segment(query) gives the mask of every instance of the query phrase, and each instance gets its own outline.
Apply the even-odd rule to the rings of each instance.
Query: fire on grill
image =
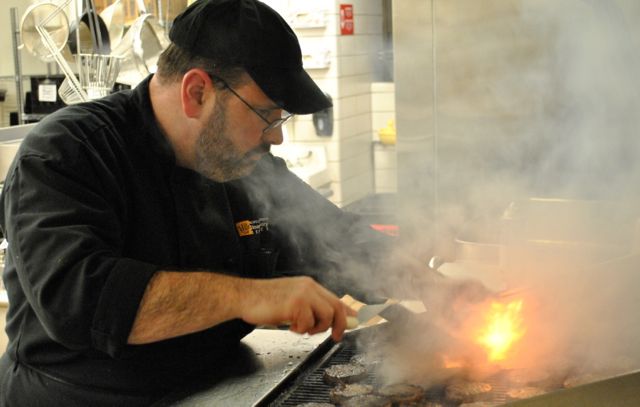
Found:
[[[452,322],[427,320],[413,321],[405,330],[431,333],[433,342],[412,341],[410,336],[396,335],[386,332],[358,341],[359,349],[369,349],[366,353],[352,358],[349,364],[339,365],[341,369],[347,370],[345,366],[352,364],[368,367],[378,385],[374,387],[373,394],[384,397],[395,405],[415,405],[461,405],[472,403],[484,403],[476,405],[497,405],[502,403],[536,396],[558,388],[561,382],[550,380],[551,375],[544,375],[527,366],[528,361],[519,357],[522,345],[527,345],[527,319],[533,315],[526,305],[535,301],[511,296],[506,299],[490,299],[481,303],[467,304],[464,309],[455,310],[464,317]],[[389,389],[396,389],[397,395]]]
[[[281,393],[275,405],[296,406],[308,401],[345,405],[443,406],[498,405],[513,403],[530,406],[575,405],[575,400],[589,400],[584,406],[613,405],[640,405],[640,352],[637,343],[640,326],[636,311],[640,305],[640,292],[637,288],[640,265],[640,253],[635,252],[588,265],[591,260],[563,256],[555,263],[548,262],[552,255],[538,251],[541,242],[536,240],[533,250],[526,241],[509,253],[510,287],[522,287],[527,289],[494,296],[478,302],[450,300],[431,308],[426,304],[427,311],[407,320],[388,322],[348,333],[342,343],[334,345],[329,353],[309,368],[311,372],[292,389]],[[344,379],[326,380],[337,364],[347,371],[353,364],[365,370]],[[306,391],[314,397],[298,396]]]
[[[455,317],[438,318],[427,313],[415,315],[415,319],[385,323],[352,332],[314,367],[313,371],[298,388],[272,405],[296,406],[313,405],[362,406],[495,406],[528,399],[611,377],[630,370],[633,366],[626,361],[610,360],[605,366],[587,365],[580,366],[571,362],[570,352],[549,354],[549,349],[562,349],[548,346],[554,341],[552,328],[557,321],[548,322],[550,307],[536,297],[533,290],[526,290],[513,295],[491,298],[481,302],[465,304],[454,310]],[[308,394],[298,398],[298,393],[306,388],[314,396],[308,400]]]
[[[444,368],[461,368],[471,363],[477,366],[492,366],[507,363],[527,331],[523,314],[524,299],[516,299],[506,302],[493,300],[474,305],[471,309],[466,311],[466,319],[456,327],[450,328],[452,335],[457,337],[459,342],[464,346],[463,350],[451,349],[450,353],[442,355]]]

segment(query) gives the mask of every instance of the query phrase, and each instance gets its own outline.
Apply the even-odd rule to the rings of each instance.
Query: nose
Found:
[[[277,127],[272,129],[266,133],[263,134],[263,141],[271,145],[279,145],[283,143],[283,128],[281,127]]]

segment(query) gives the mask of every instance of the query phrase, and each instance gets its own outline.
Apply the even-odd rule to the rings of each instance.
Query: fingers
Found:
[[[345,306],[338,300],[339,304],[337,305],[337,309],[334,315],[332,323],[332,337],[334,341],[340,341],[342,338],[344,332],[347,327],[346,314]]]
[[[284,277],[275,279],[261,280],[254,280],[252,295],[242,308],[241,318],[246,322],[257,325],[267,324],[274,325],[285,323],[289,325],[291,332],[315,334],[331,328],[333,340],[339,341],[347,327],[347,315],[356,316],[356,311],[346,306],[338,297],[309,277]]]
[[[320,285],[314,282],[313,289],[306,293],[304,300],[298,303],[294,312],[292,324],[290,328],[293,332],[313,334],[323,332],[330,328],[332,329],[332,338],[336,341],[341,340],[344,332],[347,327],[347,315],[356,315],[356,311],[348,307],[343,303],[332,293]]]
[[[302,334],[308,332],[312,327],[316,325],[316,320],[313,313],[311,309],[307,307],[302,307],[297,310],[296,317],[295,315],[290,326],[291,331]]]

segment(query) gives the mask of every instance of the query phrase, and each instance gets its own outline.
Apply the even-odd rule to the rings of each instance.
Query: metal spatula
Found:
[[[376,316],[380,316],[388,321],[392,321],[404,319],[414,314],[413,312],[398,303],[385,303],[381,304],[376,304],[366,305],[360,308],[356,317],[347,317],[347,328],[352,329],[371,320]]]

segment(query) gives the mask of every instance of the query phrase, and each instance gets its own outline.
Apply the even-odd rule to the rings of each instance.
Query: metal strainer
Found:
[[[60,53],[66,45],[69,35],[69,24],[68,19],[61,6],[58,6],[52,3],[44,2],[46,3],[35,4],[29,7],[23,16],[20,27],[21,36],[24,47],[33,55],[45,62],[50,62],[54,60],[55,56],[43,41],[36,27],[39,25],[47,31],[51,39],[55,50]]]

